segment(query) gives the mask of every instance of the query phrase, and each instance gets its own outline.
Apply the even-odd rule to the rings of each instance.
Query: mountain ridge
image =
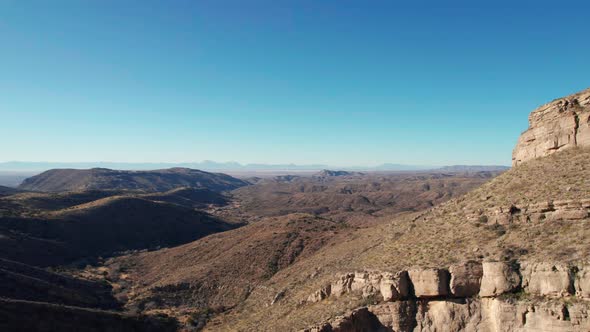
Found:
[[[18,188],[23,190],[53,192],[89,190],[142,190],[148,192],[161,192],[183,187],[201,187],[216,191],[223,191],[235,189],[249,184],[247,182],[221,173],[213,173],[187,168],[175,168],[146,171],[133,171],[115,170],[103,168],[93,168],[91,169],[52,169],[24,180]]]

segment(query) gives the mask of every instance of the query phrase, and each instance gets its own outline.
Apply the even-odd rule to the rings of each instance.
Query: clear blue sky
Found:
[[[316,0],[270,1],[57,1],[0,0],[0,160],[166,162],[209,160],[269,163],[322,163],[336,165],[372,165],[387,162],[413,164],[510,164],[511,151],[520,132],[526,129],[528,112],[541,104],[590,86],[590,50],[587,1],[321,1]]]

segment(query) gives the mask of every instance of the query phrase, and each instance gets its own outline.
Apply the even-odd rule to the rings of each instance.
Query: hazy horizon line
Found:
[[[119,167],[133,167],[143,170],[147,167],[156,167],[163,166],[167,168],[176,167],[198,168],[212,170],[291,170],[312,170],[331,169],[354,170],[425,170],[449,167],[495,167],[497,168],[510,167],[509,165],[495,164],[463,164],[459,163],[449,164],[433,164],[429,165],[411,164],[388,162],[372,165],[336,165],[320,163],[299,164],[295,163],[243,163],[235,161],[219,162],[211,160],[196,161],[190,162],[129,162],[107,161],[69,161],[65,162],[55,161],[26,161],[13,160],[9,161],[0,161],[0,171],[35,171],[61,167],[78,168],[82,169],[87,168],[101,168],[101,166],[108,166],[117,169],[125,169]]]

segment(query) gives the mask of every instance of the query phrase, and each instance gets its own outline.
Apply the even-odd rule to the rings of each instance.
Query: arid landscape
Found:
[[[588,243],[590,214],[590,149],[590,89],[544,105],[530,114],[530,126],[514,148],[513,169],[456,167],[422,171],[388,172],[356,172],[324,170],[312,174],[232,177],[228,175],[181,168],[150,171],[135,171],[55,169],[27,178],[18,188],[2,187],[0,202],[0,326],[2,330],[191,331],[539,331],[584,331],[590,328]]]
[[[590,1],[493,1],[234,0],[0,1],[0,332],[590,332],[590,78],[588,31]]]

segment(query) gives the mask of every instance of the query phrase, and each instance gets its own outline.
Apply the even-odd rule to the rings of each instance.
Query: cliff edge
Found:
[[[529,116],[529,128],[521,134],[512,155],[512,163],[514,167],[528,160],[549,155],[555,152],[578,146],[590,146],[590,88],[566,97],[557,99],[534,110]]]

